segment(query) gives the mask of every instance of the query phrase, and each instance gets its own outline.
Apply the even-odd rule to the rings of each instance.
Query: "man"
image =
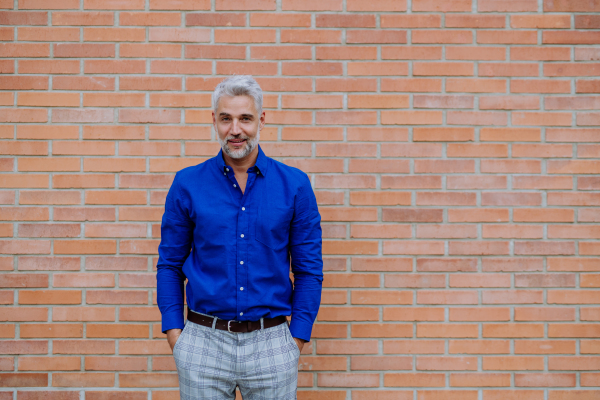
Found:
[[[157,277],[157,302],[162,315],[162,328],[173,351],[179,377],[181,399],[234,399],[237,385],[244,399],[296,399],[298,360],[304,343],[310,340],[312,328],[319,307],[323,277],[320,216],[308,176],[304,172],[265,156],[259,144],[259,133],[265,122],[265,113],[262,109],[262,89],[251,76],[233,76],[220,83],[213,92],[213,123],[221,149],[216,157],[177,172],[167,196],[162,220]],[[188,280],[186,288],[188,311],[186,324],[183,319],[184,281]],[[294,283],[290,280],[290,257]],[[285,316],[292,314],[289,327]]]

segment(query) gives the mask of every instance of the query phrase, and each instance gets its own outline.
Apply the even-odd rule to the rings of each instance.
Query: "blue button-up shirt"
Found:
[[[258,144],[258,155],[255,165],[247,170],[248,178],[243,194],[238,184],[232,167],[225,164],[221,149],[217,156],[197,165],[185,168],[177,172],[167,195],[161,229],[161,238],[157,268],[157,301],[162,317],[162,331],[183,327],[184,279],[188,279],[186,290],[188,306],[191,310],[225,319],[245,321],[291,314],[290,331],[294,337],[309,341],[320,302],[323,275],[321,218],[309,179],[305,172],[267,157]],[[290,277],[290,263],[294,278],[293,285]]]

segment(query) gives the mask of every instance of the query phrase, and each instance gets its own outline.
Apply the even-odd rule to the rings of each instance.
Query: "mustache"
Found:
[[[227,136],[225,139],[225,141],[232,140],[240,140],[240,139],[244,140],[248,140],[250,138],[247,136],[243,136],[239,135],[241,136]]]

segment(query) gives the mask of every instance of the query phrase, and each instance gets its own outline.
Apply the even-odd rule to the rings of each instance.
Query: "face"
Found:
[[[245,95],[239,96],[222,96],[219,100],[216,112],[213,111],[213,124],[217,133],[217,138],[224,152],[232,158],[239,159],[246,157],[256,148],[259,140],[259,131],[264,126],[265,116],[264,112],[258,115],[253,98]]]

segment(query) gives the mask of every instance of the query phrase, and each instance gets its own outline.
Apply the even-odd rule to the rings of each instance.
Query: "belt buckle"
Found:
[[[233,333],[235,333],[230,330],[230,325],[232,321],[233,320],[229,320],[227,324],[227,328],[228,332]]]

